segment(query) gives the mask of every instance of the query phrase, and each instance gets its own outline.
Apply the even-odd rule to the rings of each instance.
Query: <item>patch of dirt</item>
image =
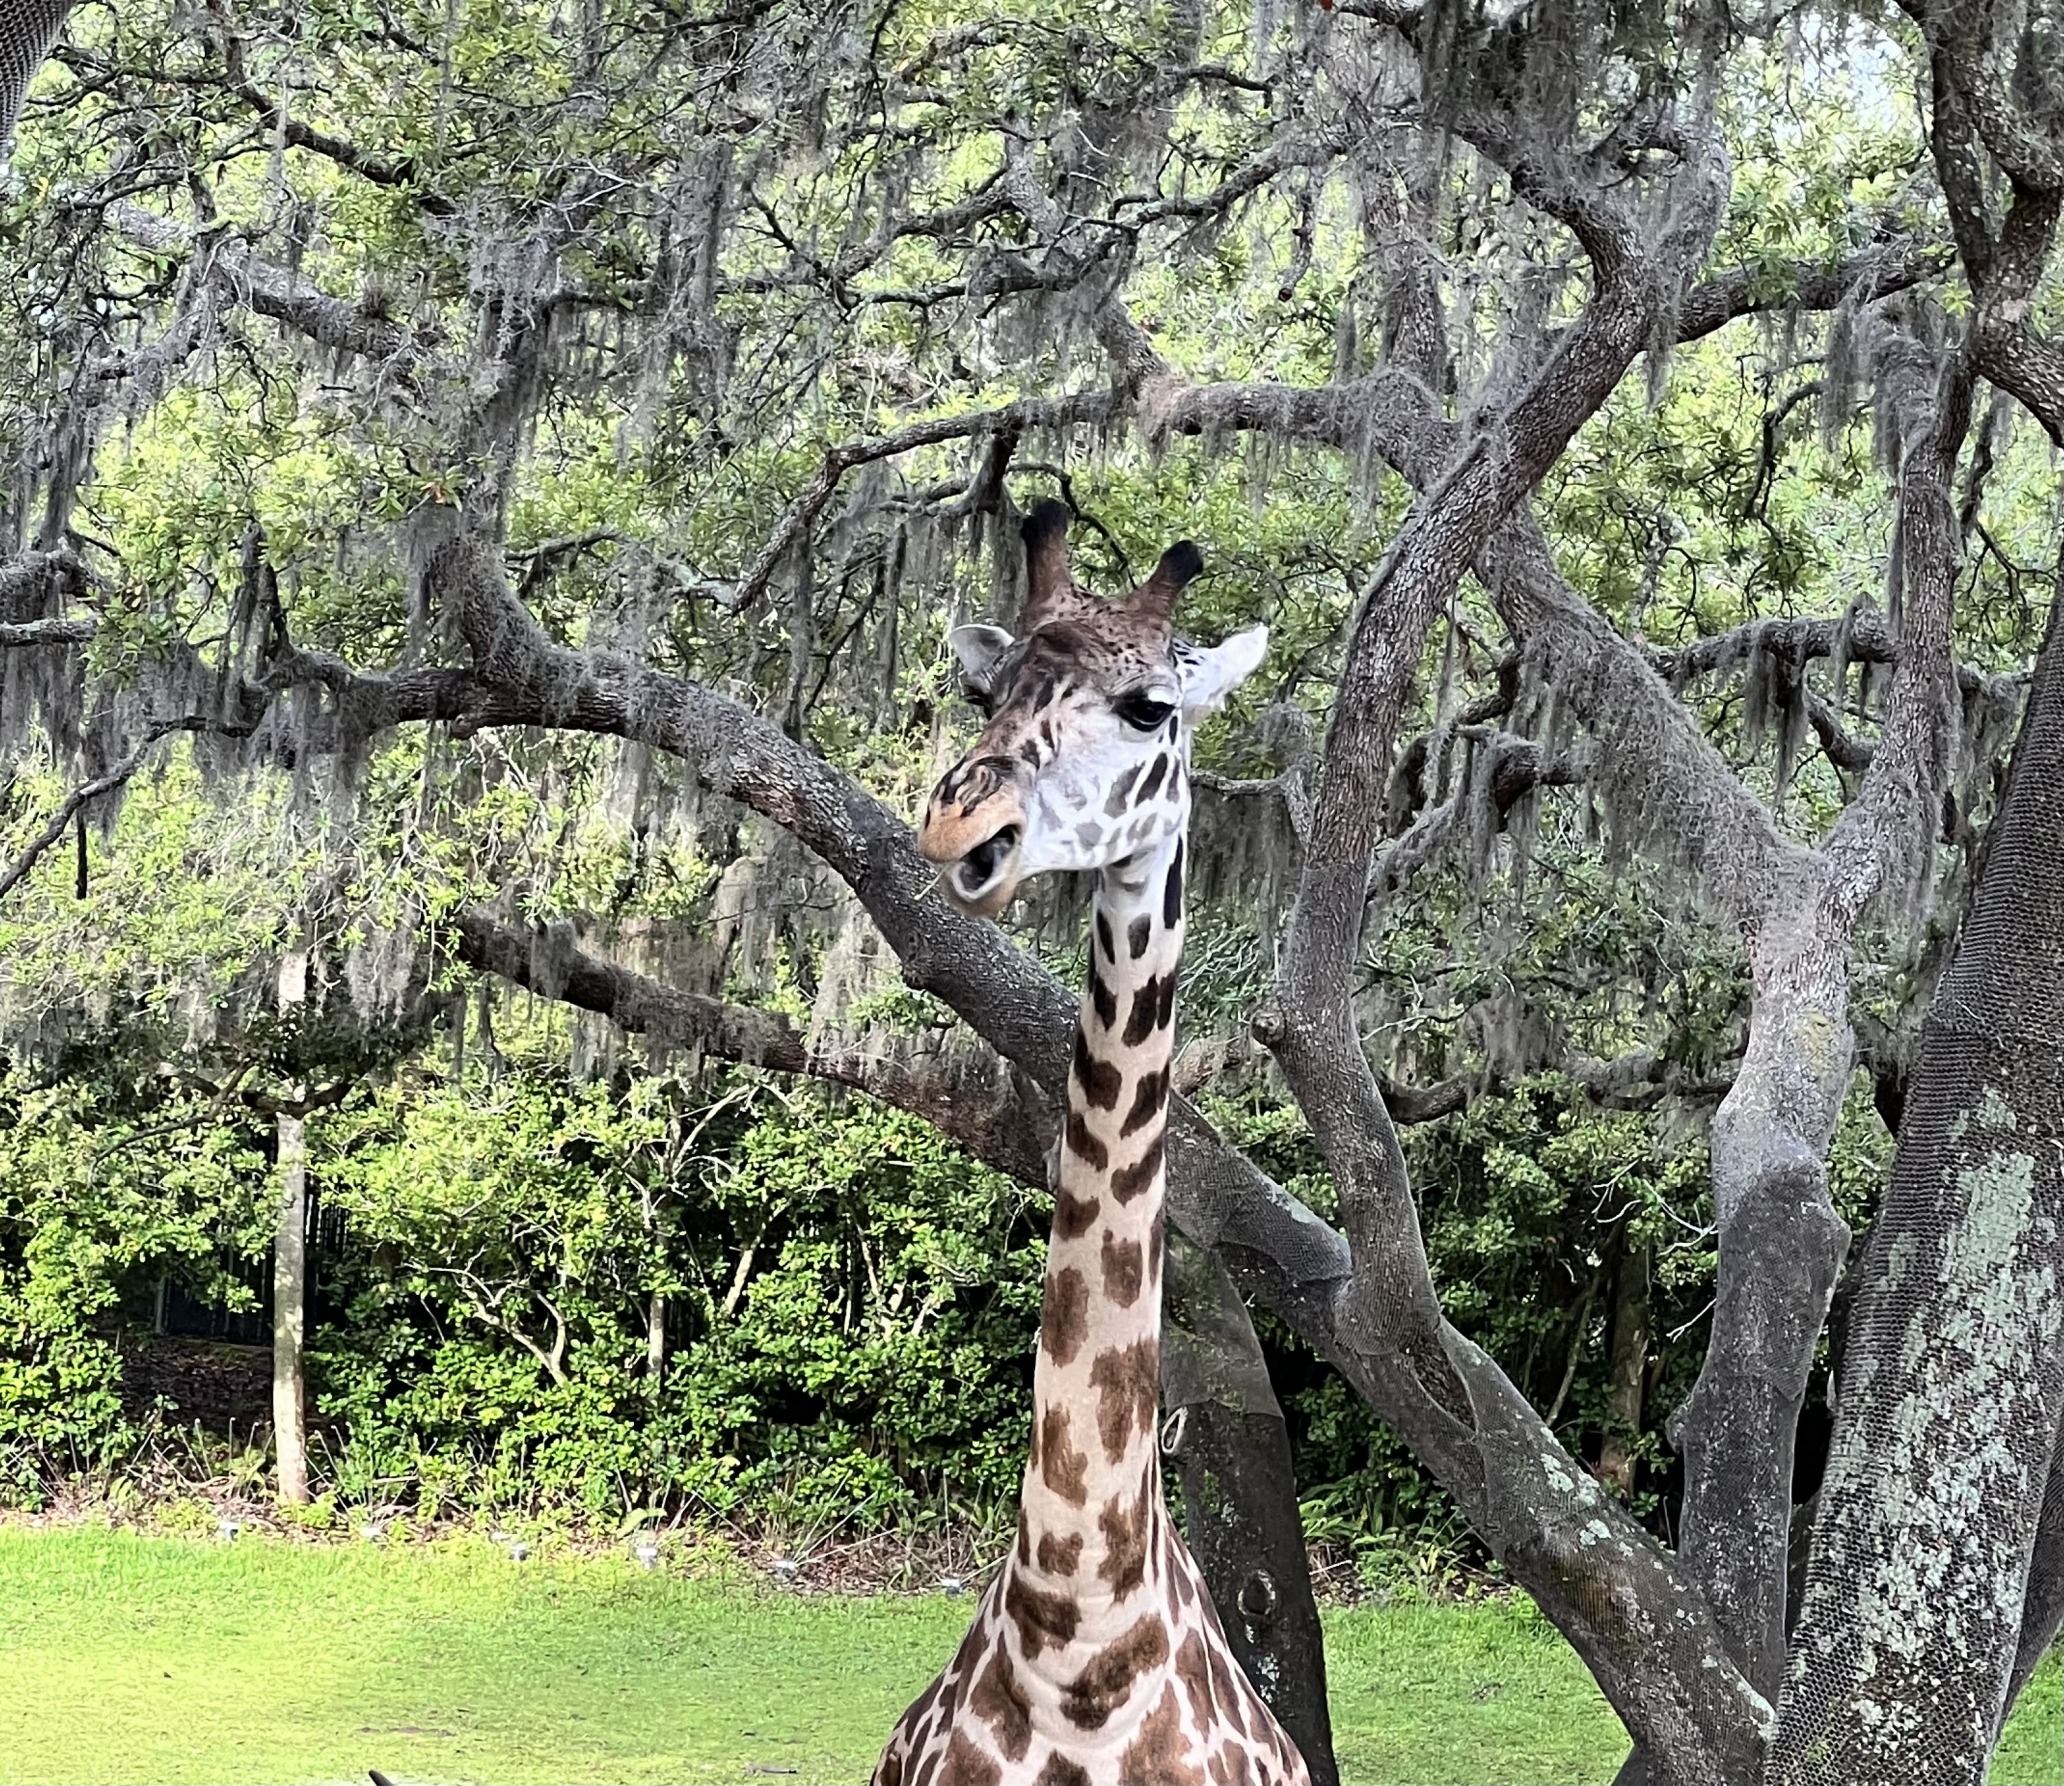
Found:
[[[226,1435],[269,1423],[272,1361],[269,1348],[152,1335],[131,1330],[117,1337],[123,1372],[122,1398],[126,1415],[141,1422],[155,1413],[169,1425],[198,1426],[211,1433]]]

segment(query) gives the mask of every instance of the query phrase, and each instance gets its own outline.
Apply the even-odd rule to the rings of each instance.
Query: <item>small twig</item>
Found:
[[[1097,391],[1049,399],[1029,399],[977,414],[936,418],[911,424],[892,433],[833,446],[826,451],[822,465],[801,494],[789,505],[761,550],[747,568],[727,606],[741,613],[756,603],[795,544],[816,522],[850,469],[924,447],[973,436],[1007,433],[1106,419],[1116,408],[1118,400],[1113,392]]]
[[[42,856],[60,842],[75,816],[91,801],[125,784],[142,766],[153,746],[170,730],[185,729],[181,724],[154,724],[144,742],[112,770],[74,790],[47,825],[16,858],[5,874],[0,876],[0,898],[25,879]]]

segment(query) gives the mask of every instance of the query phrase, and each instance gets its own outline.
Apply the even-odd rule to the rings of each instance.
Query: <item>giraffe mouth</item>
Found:
[[[947,866],[941,882],[951,902],[976,916],[993,917],[1009,902],[1020,876],[1016,873],[1022,835],[1019,827],[1007,824]]]

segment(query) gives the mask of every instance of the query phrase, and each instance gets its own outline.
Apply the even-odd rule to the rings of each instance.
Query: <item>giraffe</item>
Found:
[[[1044,502],[1024,522],[1029,588],[1022,638],[985,625],[957,628],[950,642],[985,726],[974,748],[938,780],[919,837],[950,901],[976,916],[999,914],[1028,875],[1065,869],[1097,872],[1090,969],[1074,1041],[1064,1130],[1048,1160],[1055,1201],[1035,1365],[1033,1423],[1016,1541],[952,1663],[897,1724],[874,1775],[876,1786],[1230,1786],[1306,1786],[1305,1762],[1235,1663],[1198,1570],[1164,1509],[1157,1428],[1165,1129],[1183,913],[1189,731],[1260,664],[1268,636],[1261,626],[1203,650],[1171,636],[1172,605],[1203,565],[1193,543],[1173,545],[1144,584],[1108,605],[1078,588],[1068,572],[1065,506]]]

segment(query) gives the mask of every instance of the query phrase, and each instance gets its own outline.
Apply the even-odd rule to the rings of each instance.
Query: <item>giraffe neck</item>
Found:
[[[1076,1636],[1124,1627],[1139,1611],[1125,1602],[1155,1566],[1148,1538],[1162,1517],[1158,1428],[1163,1162],[1176,984],[1182,945],[1183,830],[1180,826],[1164,845],[1101,871],[1095,903],[1089,977],[1080,1008],[1055,1185],[1055,1215],[1046,1266],[1039,1349],[1035,1360],[1033,1445],[1025,1476],[1018,1567],[1027,1589],[1069,1602]]]

